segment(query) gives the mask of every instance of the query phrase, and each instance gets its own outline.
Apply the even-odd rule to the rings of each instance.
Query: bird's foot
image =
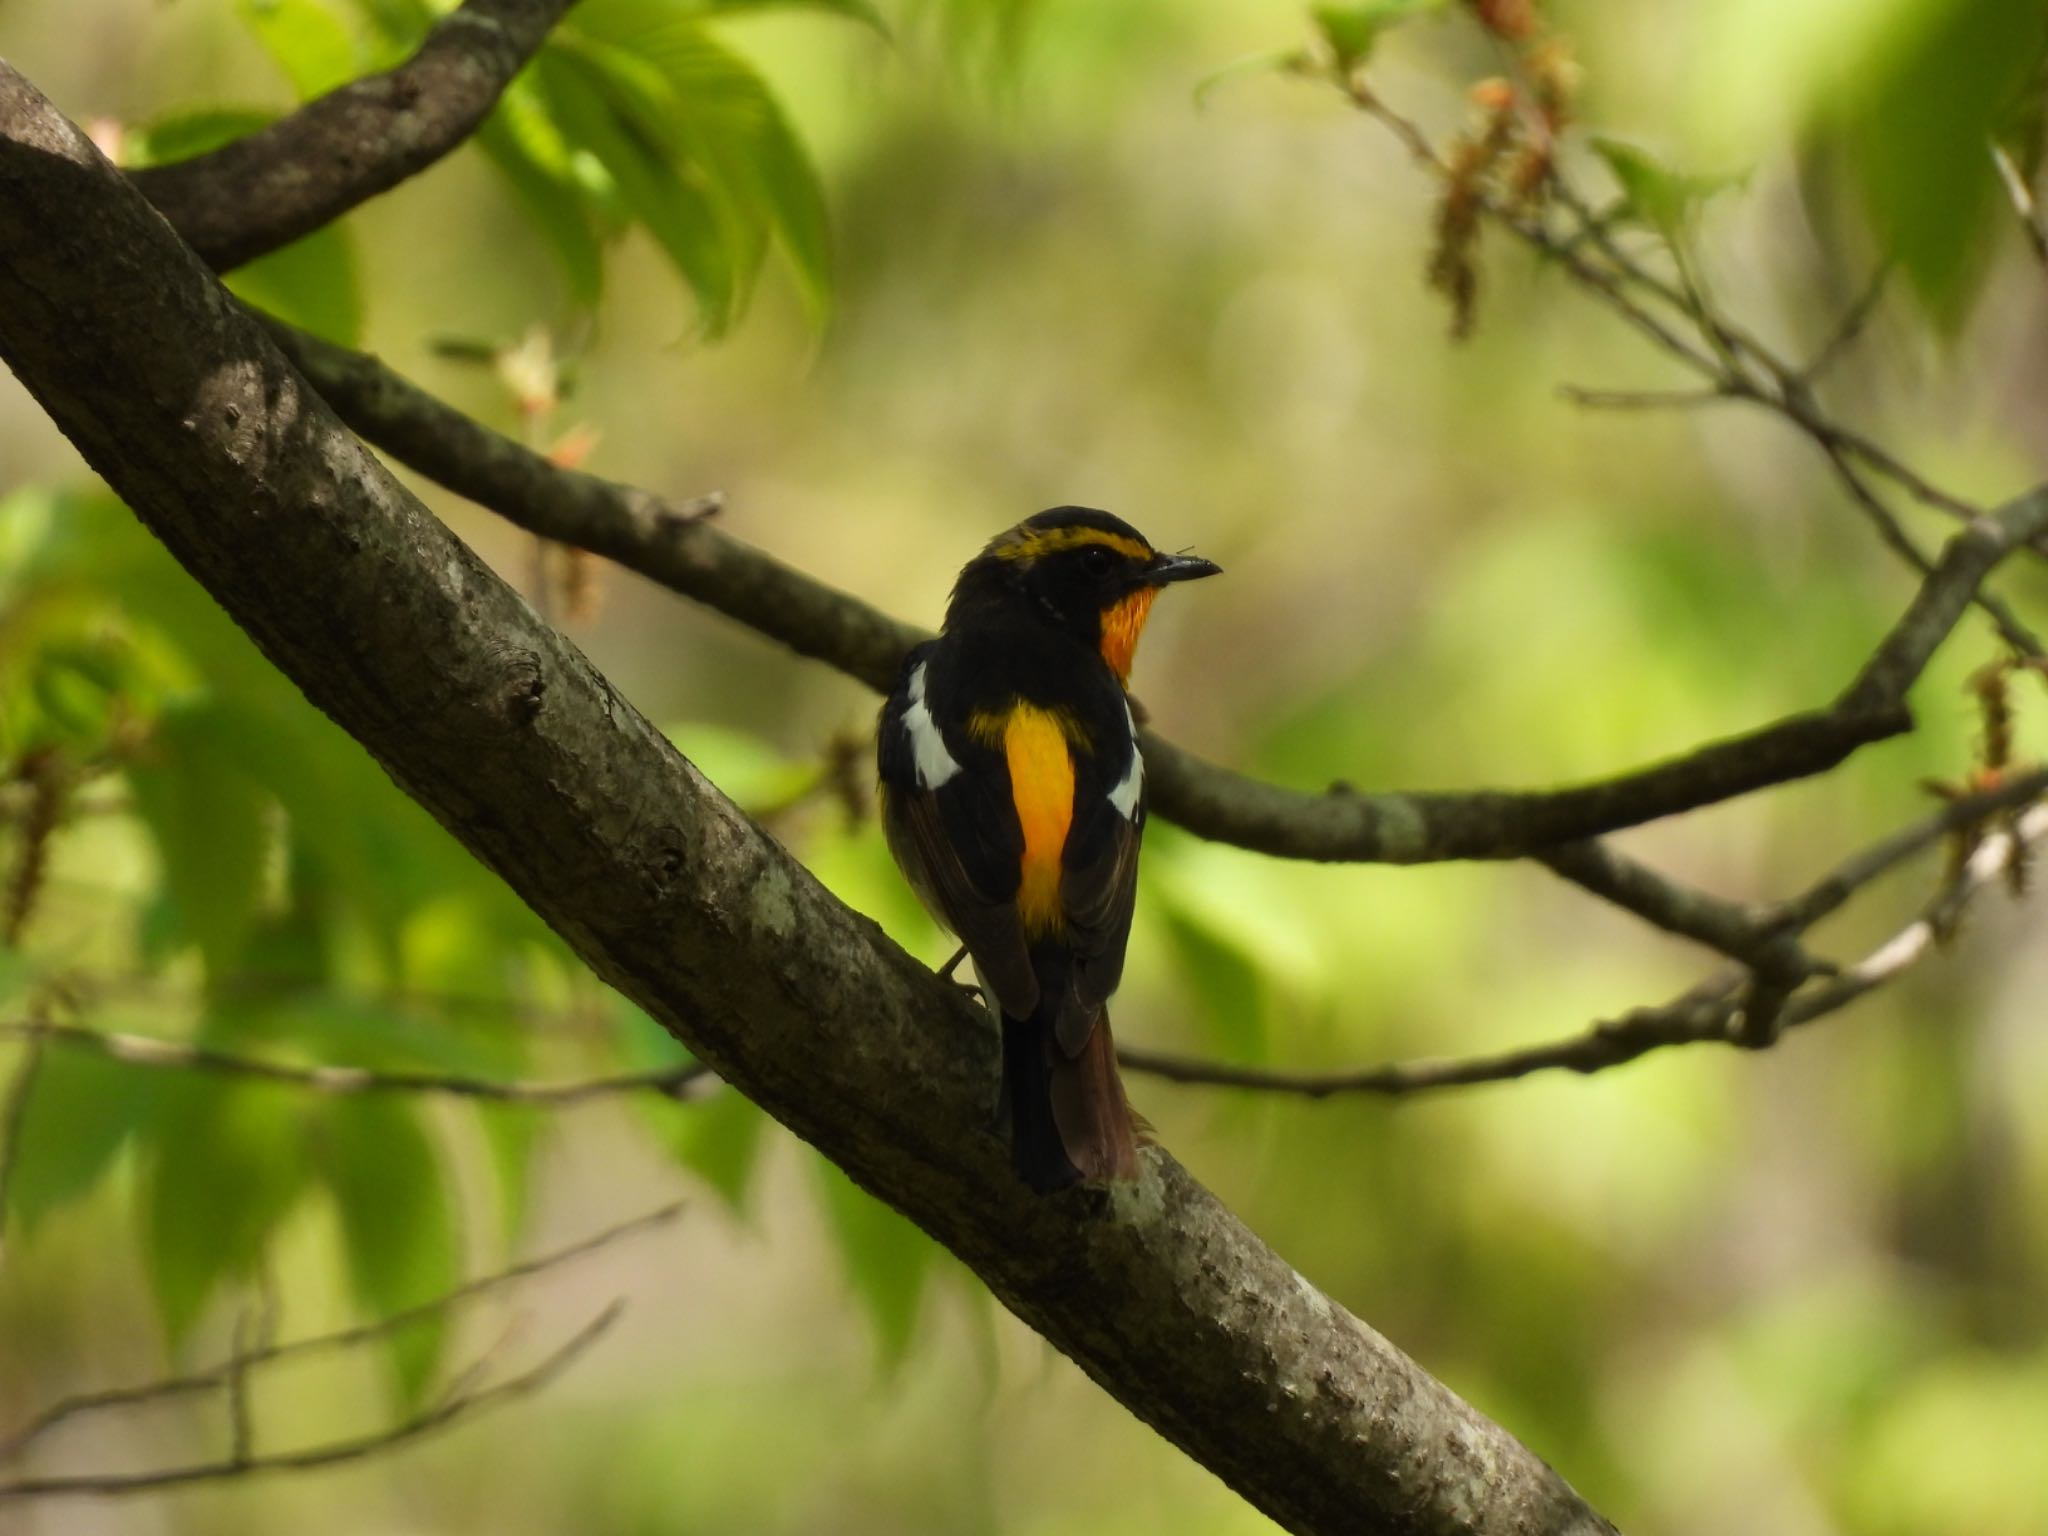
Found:
[[[961,981],[955,974],[962,961],[968,957],[967,947],[963,944],[936,973],[939,978],[947,982],[989,1011],[993,1012],[993,1004],[984,988],[977,982]]]

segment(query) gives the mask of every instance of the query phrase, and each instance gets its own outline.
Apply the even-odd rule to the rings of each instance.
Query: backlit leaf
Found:
[[[536,223],[567,278],[572,296],[581,304],[595,304],[603,291],[603,256],[592,196],[576,177],[569,150],[530,77],[515,78],[476,135],[474,140],[504,177]]]
[[[244,767],[249,742],[236,732],[231,713],[199,703],[164,713],[145,753],[128,773],[137,810],[150,830],[162,858],[172,934],[198,944],[213,977],[232,971],[260,901],[271,838],[268,795]]]
[[[824,1206],[850,1281],[873,1322],[880,1354],[885,1367],[899,1363],[908,1350],[934,1254],[932,1240],[908,1220],[855,1185],[836,1165],[821,1157],[815,1159]]]
[[[1936,318],[1953,326],[1965,314],[1990,251],[1993,233],[2012,218],[1989,153],[1990,146],[2023,108],[2025,92],[2036,83],[2048,53],[2048,12],[2035,5],[1988,3],[1983,0],[1945,0],[1923,6],[1907,36],[1847,89],[1831,129],[1839,136],[1870,226],[1887,254],[1896,259],[1919,297]]]
[[[250,108],[209,108],[172,114],[130,130],[123,140],[123,164],[132,168],[173,163],[207,153],[255,131],[275,120],[275,112]]]
[[[7,1186],[9,1209],[3,1214],[9,1232],[28,1236],[48,1213],[87,1194],[101,1178],[149,1110],[149,1070],[120,1064],[92,1051],[52,1045],[44,1049],[20,1125]]]
[[[1324,40],[1342,69],[1349,70],[1366,61],[1385,30],[1414,16],[1441,8],[1447,0],[1357,0],[1353,3],[1314,6],[1312,16]]]
[[[1611,138],[1595,136],[1589,140],[1590,147],[1601,157],[1619,184],[1632,214],[1670,241],[1678,241],[1702,203],[1712,195],[1739,183],[1740,177],[1679,174],[1666,167],[1645,149]]]
[[[318,1141],[322,1177],[333,1194],[347,1251],[347,1268],[354,1297],[366,1317],[386,1317],[418,1306],[453,1288],[459,1275],[455,1217],[438,1155],[413,1106],[392,1098],[363,1097],[333,1101],[322,1116]],[[392,1360],[403,1397],[417,1404],[432,1379],[445,1334],[445,1320],[437,1315],[396,1330],[388,1337]]]
[[[174,1343],[183,1338],[218,1285],[224,1278],[247,1278],[255,1272],[269,1238],[304,1186],[306,1096],[287,1089],[192,1074],[156,1073],[150,1083],[157,1110],[148,1127],[141,1210],[146,1267],[165,1326]]]
[[[889,36],[890,29],[881,12],[868,0],[706,0],[703,9],[710,14],[732,15],[765,10],[811,10],[839,16],[863,24],[883,36]]]
[[[334,223],[238,268],[225,279],[230,290],[259,308],[330,341],[352,346],[360,341],[363,322],[363,300],[353,238],[347,225]]]
[[[703,187],[678,167],[661,121],[658,101],[649,99],[648,71],[605,51],[556,46],[538,62],[539,77],[554,115],[571,138],[599,158],[637,219],[644,224],[696,298],[705,331],[716,336],[732,323],[740,293],[741,274],[723,237],[719,218]]]
[[[324,94],[364,73],[365,61],[352,30],[321,0],[237,0],[236,11],[282,70],[302,100]]]

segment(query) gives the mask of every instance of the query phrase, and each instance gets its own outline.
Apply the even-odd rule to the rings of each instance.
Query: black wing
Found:
[[[921,673],[927,672],[939,642],[928,642],[909,653],[897,687],[883,707],[877,746],[884,826],[892,852],[928,909],[963,941],[1002,1012],[1014,1018],[1031,1018],[1039,1003],[1040,988],[1016,906],[1024,837],[1012,802],[1007,764],[999,753],[938,722],[955,713],[921,698]],[[927,757],[921,772],[920,742]]]
[[[1132,741],[1129,758],[1108,752],[1095,757],[1096,769],[1078,776],[1075,812],[1065,849],[1062,894],[1069,959],[1067,984],[1055,1017],[1055,1037],[1069,1058],[1080,1055],[1105,1004],[1120,982],[1135,903],[1137,869],[1146,811],[1141,782],[1128,818],[1112,799],[1110,791],[1133,767],[1137,745]]]

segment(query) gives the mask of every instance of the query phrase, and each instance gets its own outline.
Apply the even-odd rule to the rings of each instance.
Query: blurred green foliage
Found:
[[[1729,153],[1754,158],[1767,138],[1789,129],[1798,132],[1810,210],[1833,239],[1862,246],[1867,256],[1895,261],[1935,322],[1952,332],[1984,291],[1985,262],[2007,234],[2013,217],[1991,161],[1991,145],[2003,143],[2031,170],[2038,165],[2044,146],[2041,106],[2048,81],[2048,13],[2028,0],[1830,0],[1785,7],[1766,0],[1733,0],[1708,20],[1709,44],[1697,111],[1719,118],[1702,135]]]
[[[1191,110],[1190,89],[1230,58],[1327,46],[1448,133],[1467,126],[1466,86],[1501,63],[1462,5],[930,1],[901,7],[584,0],[463,156],[411,188],[234,275],[238,292],[338,340],[374,342],[491,421],[602,427],[604,471],[656,485],[728,483],[745,537],[907,616],[935,619],[949,574],[987,534],[1040,503],[1096,500],[1223,560],[1231,579],[1163,606],[1136,680],[1163,729],[1289,784],[1438,787],[1596,776],[1824,699],[1851,674],[1908,590],[1799,446],[1754,420],[1571,417],[1549,395],[1559,378],[1659,379],[1659,363],[1526,258],[1492,251],[1478,334],[1455,350],[1422,283],[1437,189],[1326,99],[1246,71]],[[1006,1322],[944,1254],[729,1093],[559,1112],[415,1096],[341,1097],[108,1060],[51,1042],[37,1056],[0,1213],[0,1429],[60,1392],[212,1355],[248,1297],[281,1292],[288,1324],[388,1315],[678,1179],[697,1192],[681,1247],[642,1273],[637,1344],[596,1385],[408,1461],[110,1516],[175,1529],[1265,1530],[1267,1526]],[[1162,1139],[1303,1270],[1524,1436],[1629,1528],[1904,1533],[2048,1529],[2037,1456],[2048,1380],[2048,1165],[2036,915],[1989,909],[1952,959],[1765,1058],[1677,1052],[1590,1082],[1543,1080],[1415,1105],[1276,1101],[1133,1082]],[[676,1063],[675,1042],[615,996],[287,684],[105,492],[77,484],[24,400],[0,401],[0,871],[19,941],[0,952],[0,1020],[38,1012],[278,1062],[554,1081]],[[1831,391],[1902,453],[1986,497],[2038,476],[2046,308],[1989,170],[1988,138],[2039,154],[2040,8],[1960,0],[1695,7],[1561,0],[1544,11],[1580,54],[1589,152],[1625,239],[1677,246],[1723,302],[1811,345],[1887,256],[1967,364],[1930,363],[1926,323],[1894,305]],[[1118,1035],[1228,1060],[1308,1067],[1487,1050],[1564,1033],[1690,984],[1702,961],[1520,868],[1334,869],[1260,859],[1154,827]],[[596,617],[536,581],[527,544],[446,501],[439,509],[563,620],[700,767],[853,904],[933,963],[946,955],[866,817],[864,695],[613,576]],[[95,1],[106,26],[159,27],[138,57],[84,57],[58,0],[0,13],[0,47],[79,114],[118,107],[131,164],[198,153],[413,47],[438,8],[407,0]],[[1961,684],[1990,646],[1966,632],[1920,690],[1921,730],[1822,781],[1634,835],[1629,846],[1728,895],[1774,897],[1921,808],[1915,780],[1965,768],[1975,725]],[[297,1427],[445,1387],[455,1327],[432,1320],[389,1339],[378,1383],[313,1383],[263,1406]],[[427,345],[438,334],[520,335],[540,323],[582,384],[542,408]],[[1902,878],[1823,934],[1846,957],[1881,938],[1921,889]],[[2043,754],[2040,706],[2027,702],[2022,750]],[[2011,591],[2038,613],[2048,585],[2022,572]]]

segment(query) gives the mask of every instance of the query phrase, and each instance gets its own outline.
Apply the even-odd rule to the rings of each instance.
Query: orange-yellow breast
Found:
[[[999,736],[1008,767],[1013,800],[1024,838],[1017,905],[1026,934],[1036,936],[1055,931],[1064,921],[1061,893],[1064,847],[1072,821],[1075,774],[1069,741],[1070,725],[1060,714],[1020,700],[1002,714],[977,716],[972,727],[992,743]]]

